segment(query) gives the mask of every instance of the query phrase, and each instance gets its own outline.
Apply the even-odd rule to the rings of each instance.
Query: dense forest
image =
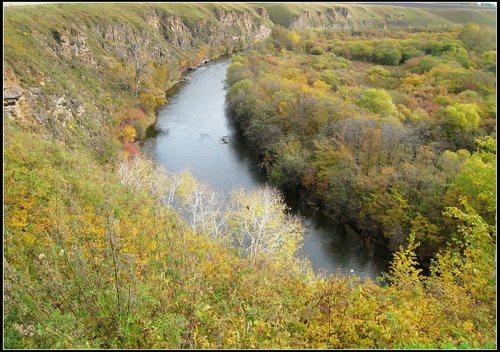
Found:
[[[309,202],[320,203],[326,212],[336,219],[354,225],[372,241],[384,242],[392,251],[407,243],[411,232],[421,244],[417,250],[420,260],[427,261],[452,240],[463,240],[454,229],[454,224],[441,216],[446,207],[456,206],[463,197],[489,225],[494,226],[496,221],[495,173],[496,169],[496,50],[495,33],[490,29],[469,24],[457,29],[435,29],[424,32],[370,30],[353,33],[329,30],[292,30],[276,27],[268,40],[244,55],[235,55],[228,71],[228,103],[241,127],[260,152],[262,164],[271,179],[284,189],[300,191]]]
[[[172,4],[53,4],[4,9],[4,226],[3,239],[4,347],[12,349],[93,348],[496,348],[496,30],[496,10],[425,9],[367,5],[291,4]],[[280,190],[298,192],[306,202],[315,203],[332,218],[356,227],[370,243],[381,242],[395,252],[389,270],[378,283],[352,276],[315,276],[308,263],[295,257],[305,231],[298,218],[290,214],[278,188],[235,189],[226,208],[219,207],[218,195],[188,173],[173,174],[141,155],[140,146],[159,106],[166,104],[165,91],[203,61],[246,48],[235,55],[227,73],[227,101],[235,119],[255,149],[269,178]]]

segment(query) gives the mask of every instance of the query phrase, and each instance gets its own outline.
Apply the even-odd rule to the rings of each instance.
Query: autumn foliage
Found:
[[[137,140],[144,138],[156,107],[163,102],[163,90],[178,77],[178,69],[196,64],[207,54],[217,55],[245,45],[244,39],[209,49],[202,43],[185,53],[173,51],[169,62],[151,62],[131,45],[112,54],[91,69],[78,61],[84,56],[65,58],[51,51],[57,38],[38,44],[37,38],[69,26],[68,8],[87,20],[73,26],[130,20],[137,33],[151,26],[138,4],[102,6],[103,16],[84,17],[91,13],[82,5],[48,6],[42,11],[46,16],[31,16],[28,11],[6,17],[6,71],[41,89],[31,89],[32,101],[43,105],[64,94],[82,99],[82,104],[69,99],[57,110],[75,112],[62,129],[57,123],[58,114],[44,116],[33,105],[21,118],[4,118],[4,252],[3,259],[4,347],[11,349],[231,349],[496,348],[496,50],[491,44],[492,31],[476,25],[428,27],[425,31],[359,30],[291,30],[276,26],[270,39],[257,44],[253,50],[235,55],[227,75],[227,99],[234,118],[254,145],[271,182],[278,188],[267,186],[251,192],[238,188],[226,199],[188,173],[173,174],[138,153]],[[309,263],[295,256],[305,232],[300,220],[289,213],[280,190],[300,190],[319,203],[330,217],[350,223],[388,246],[395,253],[389,270],[376,283],[353,275],[324,277],[313,273]],[[190,3],[182,14],[187,21],[212,15],[212,8]],[[97,53],[105,51],[95,41],[91,47]],[[154,14],[169,16],[169,6]]]
[[[494,142],[495,127],[491,123],[489,111],[495,111],[491,101],[496,79],[487,65],[488,60],[480,59],[491,47],[474,52],[463,43],[465,33],[474,29],[466,25],[460,33],[445,28],[429,32],[358,33],[351,37],[327,30],[304,30],[298,33],[294,51],[290,49],[289,36],[296,36],[294,31],[277,28],[269,41],[243,56],[236,56],[227,73],[228,90],[227,98],[233,117],[254,145],[271,180],[284,190],[305,194],[309,201],[321,204],[324,211],[336,220],[353,225],[368,237],[384,243],[393,251],[408,243],[410,233],[414,231],[420,246],[415,250],[421,263],[428,263],[437,252],[458,235],[441,214],[447,206],[455,206],[461,194],[477,200],[466,187],[458,188],[474,157],[468,160],[479,144]],[[445,162],[451,152],[460,154],[453,167]],[[472,77],[482,77],[483,88],[471,85]],[[308,49],[318,45],[325,49],[325,53],[313,53]],[[487,214],[483,208],[481,216],[493,225],[492,213]],[[399,60],[388,60],[397,51]],[[485,169],[496,166],[491,159]],[[282,48],[290,51],[283,57]],[[344,49],[349,50],[348,60]]]

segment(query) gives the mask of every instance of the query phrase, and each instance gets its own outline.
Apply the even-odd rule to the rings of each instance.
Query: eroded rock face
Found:
[[[178,47],[187,47],[192,45],[193,41],[192,33],[189,29],[179,17],[173,15],[169,15],[165,16],[163,14],[160,18],[160,29],[164,38],[170,43]]]
[[[227,10],[220,8],[214,8],[215,21],[208,18],[203,18],[196,21],[187,23],[183,21],[181,17],[175,15],[157,12],[153,15],[149,17],[147,22],[153,27],[160,31],[163,37],[169,44],[179,48],[189,48],[195,46],[201,42],[209,46],[215,46],[224,44],[229,45],[233,44],[243,39],[247,43],[267,37],[271,34],[271,26],[269,21],[269,17],[265,9],[260,8],[256,11],[260,18],[249,12],[245,11]]]
[[[337,8],[336,10],[339,14],[347,19],[353,18],[352,17],[351,13],[349,9],[344,7],[339,7],[341,8]]]
[[[216,8],[214,11],[218,22],[201,21],[197,26],[192,29],[194,34],[198,37],[203,39],[209,46],[228,45],[232,45],[237,43],[245,47],[255,40],[262,39],[271,34],[271,26],[263,19],[268,18],[267,12],[263,9],[265,15],[258,22],[250,12],[246,12],[233,10],[227,10]]]
[[[215,7],[213,15],[193,20],[184,19],[180,16],[157,9],[146,15],[144,20],[150,26],[152,30],[133,28],[126,24],[115,21],[111,21],[104,24],[100,24],[90,29],[92,33],[96,33],[99,41],[98,45],[126,61],[133,56],[148,60],[164,61],[173,56],[178,57],[180,52],[186,51],[197,51],[200,47],[217,48],[223,47],[232,48],[244,48],[256,40],[265,38],[271,34],[272,25],[266,10],[262,8],[254,11],[229,10]]]
[[[64,96],[63,96],[54,101],[54,108],[50,111],[50,116],[55,119],[61,122],[62,126],[66,127],[66,122],[73,120],[83,114],[85,110],[81,102],[76,99],[68,99]]]
[[[94,55],[86,43],[86,39],[85,35],[75,30],[71,30],[69,31],[62,31],[64,32],[53,31],[52,34],[58,45],[55,50],[65,57],[74,57],[79,59],[88,64],[92,65],[96,65],[97,61]]]
[[[258,15],[262,17],[262,18],[266,20],[270,20],[270,18],[267,12],[264,8],[257,8],[256,11]]]
[[[351,29],[353,25],[350,20],[352,15],[349,9],[344,7],[336,7],[334,8],[330,8],[323,12],[322,11],[312,12],[306,11],[297,16],[290,25],[291,28],[303,29],[310,28],[320,28],[343,29]]]

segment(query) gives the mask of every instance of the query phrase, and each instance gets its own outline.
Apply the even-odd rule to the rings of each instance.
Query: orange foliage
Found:
[[[124,148],[128,155],[132,156],[137,154],[139,152],[139,148],[137,144],[132,142],[126,142],[124,146]]]
[[[121,107],[115,114],[116,117],[119,122],[131,123],[134,121],[141,121],[146,120],[146,116],[143,110],[133,107]]]

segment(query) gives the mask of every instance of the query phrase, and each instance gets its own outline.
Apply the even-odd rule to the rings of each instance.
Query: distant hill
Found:
[[[298,22],[305,26],[309,24],[313,26],[338,27],[388,26],[420,26],[442,24],[463,24],[469,22],[475,22],[482,25],[496,26],[496,7],[478,6],[473,6],[461,4],[433,3],[412,3],[398,2],[396,3],[351,3],[347,4],[337,3],[333,4],[329,3],[302,4],[298,3],[269,3],[260,5],[268,11],[270,18],[274,23],[289,27],[296,27]]]

